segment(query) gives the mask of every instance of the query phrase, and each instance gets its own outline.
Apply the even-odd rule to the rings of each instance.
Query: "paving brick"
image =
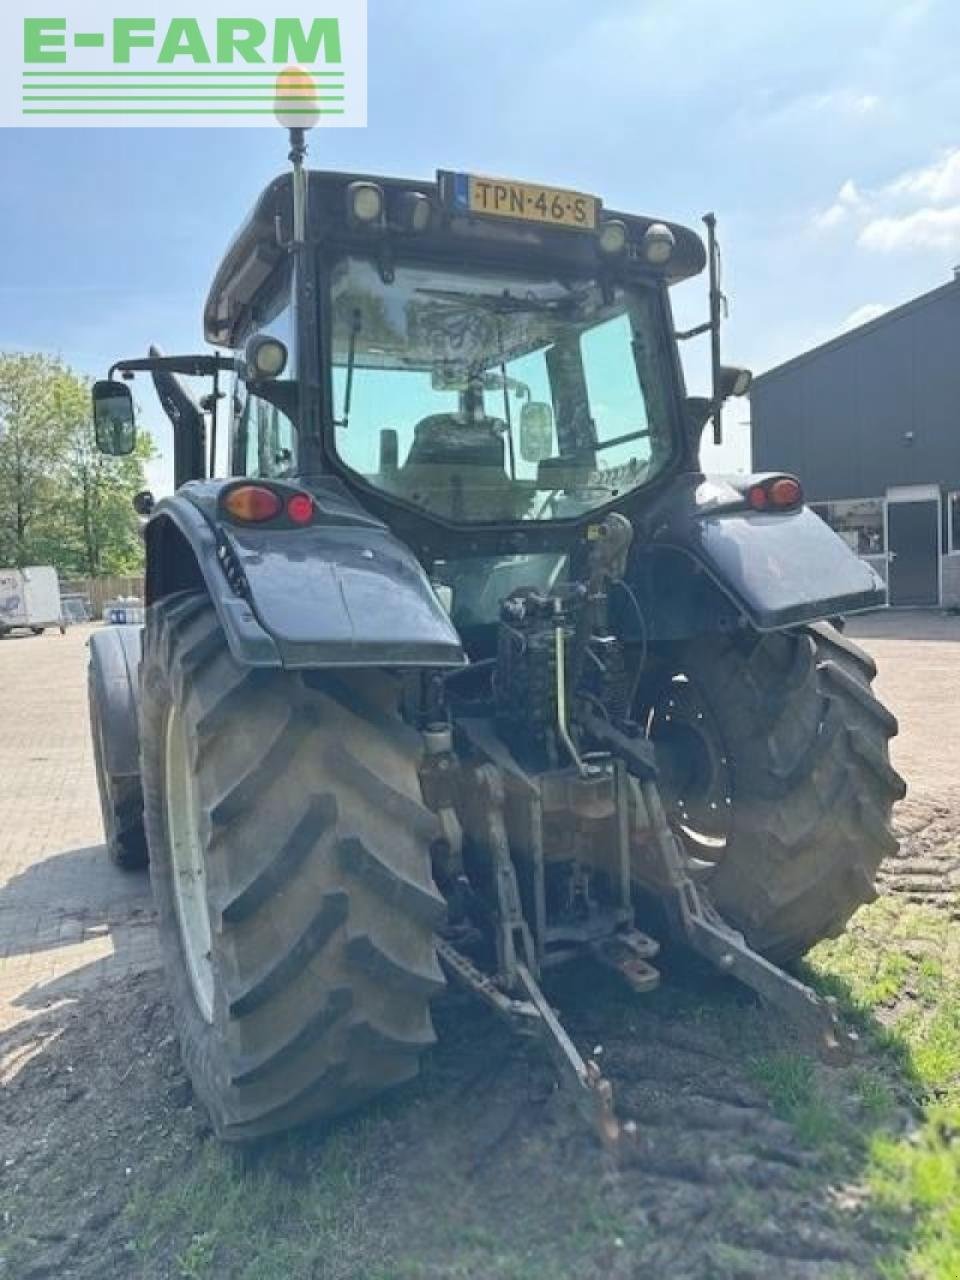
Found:
[[[14,636],[0,641],[0,686],[4,691],[0,736],[0,1028],[24,1019],[45,1002],[159,964],[147,874],[122,872],[111,864],[104,848],[90,741],[86,700],[87,642],[94,627],[71,628],[66,635]]]

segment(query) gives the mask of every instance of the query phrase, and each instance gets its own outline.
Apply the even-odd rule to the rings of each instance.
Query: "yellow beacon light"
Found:
[[[318,125],[320,118],[320,103],[318,86],[310,73],[298,66],[289,66],[278,74],[276,84],[275,115],[280,124],[286,128],[308,129]]]

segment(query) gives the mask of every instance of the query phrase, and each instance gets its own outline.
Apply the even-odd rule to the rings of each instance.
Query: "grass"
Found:
[[[885,897],[861,912],[843,938],[819,946],[810,956],[807,976],[823,991],[839,996],[844,1017],[860,1031],[863,1043],[859,1064],[830,1086],[829,1075],[802,1056],[785,1051],[755,1060],[754,1073],[767,1092],[776,1111],[794,1124],[801,1140],[825,1153],[838,1174],[854,1170],[871,1194],[874,1217],[893,1237],[881,1273],[890,1280],[957,1280],[960,1275],[960,935],[954,922],[941,912]]]
[[[768,1094],[776,1114],[792,1123],[800,1142],[807,1146],[815,1147],[839,1160],[853,1139],[849,1124],[833,1100],[820,1088],[816,1062],[808,1055],[784,1051],[756,1058],[752,1066],[752,1075]]]

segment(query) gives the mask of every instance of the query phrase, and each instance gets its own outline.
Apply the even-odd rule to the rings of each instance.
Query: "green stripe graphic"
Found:
[[[25,83],[21,89],[22,95],[37,94],[64,94],[78,98],[96,97],[98,93],[124,95],[146,92],[167,95],[179,93],[196,94],[198,98],[216,97],[234,93],[245,94],[265,94],[271,92],[271,85],[261,82],[238,82],[203,84],[193,82],[168,84],[152,82],[142,83],[138,82],[78,84],[70,82],[52,83]],[[346,89],[346,84],[327,83],[316,85],[311,89],[305,85],[283,85],[283,96],[318,97],[328,93],[342,95]]]
[[[109,77],[234,77],[265,77],[276,78],[287,68],[279,68],[274,71],[154,71],[147,70],[135,71],[116,71],[112,70],[90,71],[23,71],[24,77],[35,78],[62,77],[88,77],[92,76]],[[315,77],[344,77],[345,71],[327,72],[307,70],[306,74]]]
[[[26,102],[94,102],[183,101],[271,102],[286,103],[302,102],[306,103],[329,102],[344,102],[344,96],[323,96],[302,94],[293,96],[205,95],[171,95],[26,95],[22,100]]]
[[[345,71],[298,68],[315,80],[313,92],[306,85],[290,84],[280,96],[270,90],[287,67],[271,69],[191,70],[23,70],[21,115],[78,116],[106,115],[233,116],[274,114],[278,103],[289,116],[331,116],[347,114],[344,107],[323,104],[345,103]],[[173,105],[134,106],[138,103],[174,104],[195,103],[199,105],[182,107]]]
[[[273,109],[253,108],[249,109],[167,108],[136,108],[126,109],[104,108],[24,108],[22,115],[86,115],[99,114],[114,115],[241,115],[274,114]],[[322,109],[318,111],[299,111],[288,109],[285,114],[293,116],[300,114],[313,115],[330,115],[345,114],[345,109]]]

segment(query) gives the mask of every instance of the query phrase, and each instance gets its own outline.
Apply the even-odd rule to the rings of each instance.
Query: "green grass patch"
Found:
[[[833,1132],[826,1120],[830,1109],[817,1085],[818,1068],[805,1069],[787,1055],[758,1063],[757,1073],[777,1110],[795,1123],[808,1141],[837,1153],[836,1133],[840,1132],[846,1158],[870,1188],[877,1218],[889,1227],[896,1243],[881,1267],[887,1280],[956,1280],[960,1275],[960,936],[954,923],[942,913],[887,897],[860,912],[846,936],[817,948],[810,956],[808,974],[819,988],[839,996],[845,1016],[860,1029],[864,1044],[859,1064],[847,1073],[859,1114],[855,1121],[834,1115],[838,1128]]]
[[[830,1096],[821,1089],[816,1062],[808,1054],[782,1051],[756,1058],[752,1064],[752,1074],[765,1090],[776,1114],[792,1124],[801,1143],[816,1148],[838,1160],[855,1139],[849,1123]]]

